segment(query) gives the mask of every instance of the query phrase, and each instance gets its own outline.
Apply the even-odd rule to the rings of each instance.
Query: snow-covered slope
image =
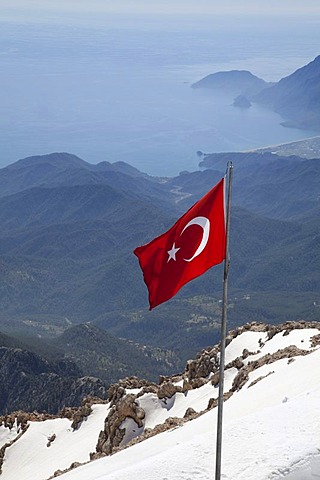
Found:
[[[214,347],[189,364],[184,374],[170,380],[166,379],[158,389],[154,385],[130,387],[114,389],[110,404],[92,406],[93,412],[76,431],[72,431],[70,419],[55,419],[36,424],[32,421],[26,432],[5,451],[1,480],[45,480],[57,470],[64,469],[74,462],[85,462],[89,460],[89,453],[94,452],[99,435],[100,452],[113,448],[114,452],[139,435],[147,438],[114,454],[91,462],[63,474],[60,480],[123,480],[133,477],[142,480],[206,480],[214,478],[216,421],[215,399],[218,395],[215,372],[219,352],[218,347]],[[226,372],[225,393],[222,479],[227,480],[257,480],[278,479],[303,480],[320,478],[320,324],[290,324],[280,327],[248,326],[231,333],[226,351]],[[0,430],[0,446],[16,435],[15,427],[10,431],[2,426]],[[190,421],[181,420],[190,406],[194,410],[186,413]],[[56,438],[48,448],[48,438],[54,434]],[[111,445],[110,439],[118,436],[120,441]],[[169,396],[164,393],[176,388],[176,392]],[[112,425],[119,425],[113,431]]]
[[[29,427],[23,435],[10,447],[6,449],[2,471],[1,480],[29,480],[45,479],[52,475],[57,469],[66,469],[74,462],[85,462],[89,460],[89,453],[94,452],[99,432],[101,429],[109,407],[108,405],[92,405],[92,412],[85,421],[82,422],[80,428],[73,430],[71,426],[72,421],[65,418],[50,419],[42,422],[30,422]],[[7,433],[7,440],[12,440],[12,432],[2,426],[0,429],[0,437],[1,443],[5,443],[5,430]],[[55,439],[48,445],[49,439],[55,435]]]

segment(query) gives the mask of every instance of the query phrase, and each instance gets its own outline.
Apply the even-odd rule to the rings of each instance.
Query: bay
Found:
[[[196,170],[198,165],[197,151],[210,152],[239,151],[302,139],[318,133],[285,128],[280,123],[284,120],[273,112],[255,105],[246,111],[232,107],[233,98],[191,88],[192,84],[207,74],[223,70],[246,69],[268,81],[276,81],[313,59],[317,55],[320,33],[319,25],[311,19],[262,22],[260,18],[243,20],[220,17],[209,21],[196,19],[190,23],[138,24],[127,22],[126,27],[111,23],[106,27],[99,25],[1,22],[0,35],[0,58],[2,70],[0,81],[1,128],[0,149],[0,165],[4,166],[26,156],[61,151],[73,153],[92,163],[103,161],[125,161],[150,174],[162,176],[175,175],[184,170]]]

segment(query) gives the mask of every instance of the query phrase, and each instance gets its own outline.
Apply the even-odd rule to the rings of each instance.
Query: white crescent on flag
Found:
[[[192,257],[188,259],[184,259],[185,261],[190,262],[200,254],[205,248],[207,244],[209,238],[210,228],[210,222],[208,218],[202,216],[198,216],[193,219],[187,223],[187,224],[183,229],[180,235],[181,236],[186,229],[192,225],[199,225],[203,230],[203,234],[202,239],[196,251]]]
[[[183,215],[175,223],[170,229],[152,240],[148,244],[137,247],[134,252],[138,259],[149,294],[149,304],[150,310],[173,297],[183,285],[206,272],[210,268],[221,263],[226,257],[226,230],[224,210],[224,177]]]

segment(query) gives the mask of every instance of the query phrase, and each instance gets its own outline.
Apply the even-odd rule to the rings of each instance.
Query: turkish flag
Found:
[[[226,239],[224,205],[224,177],[220,182],[195,204],[166,232],[145,245],[135,248],[134,253],[138,258],[149,293],[150,310],[156,306],[172,298],[184,284],[199,276],[213,266],[222,262],[226,256]]]

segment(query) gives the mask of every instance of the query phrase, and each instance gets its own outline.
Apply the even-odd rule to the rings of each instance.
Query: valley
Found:
[[[135,375],[155,380],[159,374],[172,374],[201,349],[218,341],[220,335],[222,266],[216,267],[183,288],[176,297],[149,313],[147,306],[147,294],[140,270],[132,251],[137,245],[145,243],[170,227],[181,214],[223,176],[226,162],[232,160],[235,168],[234,192],[231,225],[231,261],[229,287],[228,328],[234,328],[248,321],[279,323],[289,320],[320,320],[320,255],[319,195],[320,161],[296,156],[283,156],[263,150],[254,152],[207,154],[201,160],[201,170],[166,179],[149,176],[125,163],[91,165],[73,155],[58,153],[24,159],[0,170],[0,215],[2,226],[0,237],[1,291],[0,331],[24,345],[41,358],[72,361],[78,367],[77,377],[86,376],[99,377],[106,387],[122,376]],[[299,142],[296,146],[300,153],[303,147]]]

